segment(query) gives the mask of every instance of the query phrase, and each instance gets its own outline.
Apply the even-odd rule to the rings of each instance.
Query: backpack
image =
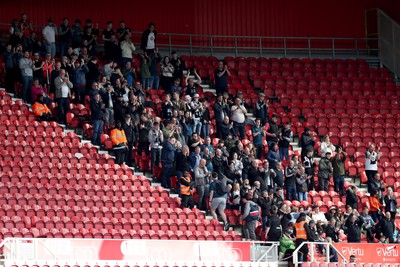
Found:
[[[221,196],[225,195],[228,191],[226,186],[222,181],[216,180],[218,181],[215,181],[216,186],[215,190],[217,195],[220,196]]]
[[[251,221],[260,219],[259,218],[259,207],[258,205],[254,203],[250,203],[250,210],[248,216],[246,217],[246,221]]]

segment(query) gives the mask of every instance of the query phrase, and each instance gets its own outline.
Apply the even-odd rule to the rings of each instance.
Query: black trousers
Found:
[[[192,195],[181,195],[182,199],[182,208],[190,208],[190,209],[194,208],[194,201]]]
[[[119,148],[118,146],[118,148],[114,148],[114,151],[116,159],[116,164],[119,164],[120,165],[125,161],[126,157],[127,150],[126,147]]]

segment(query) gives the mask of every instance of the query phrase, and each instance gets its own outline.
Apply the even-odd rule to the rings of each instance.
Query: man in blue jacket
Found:
[[[173,172],[174,168],[175,152],[176,148],[175,147],[176,140],[173,136],[167,141],[165,141],[163,145],[161,157],[162,167],[162,186],[166,188],[171,188],[171,182],[170,178]]]
[[[86,83],[86,74],[90,71],[82,58],[81,62],[78,60],[73,62],[72,78],[73,86],[75,93],[75,103],[78,103],[85,104]]]

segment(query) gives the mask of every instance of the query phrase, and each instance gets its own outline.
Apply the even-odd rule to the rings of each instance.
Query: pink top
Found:
[[[31,93],[32,101],[35,101],[37,99],[37,95],[41,94],[45,96],[49,96],[47,94],[47,89],[42,86],[38,87],[37,87],[33,85],[32,85],[31,89]]]

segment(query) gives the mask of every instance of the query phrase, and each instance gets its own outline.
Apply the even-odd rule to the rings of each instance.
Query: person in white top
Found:
[[[235,100],[235,104],[232,106],[231,111],[231,119],[233,122],[234,133],[236,136],[239,131],[240,138],[241,140],[245,138],[245,115],[247,111],[243,104],[241,99],[237,97]]]
[[[141,39],[141,43],[140,48],[145,52],[150,55],[151,52],[155,52],[156,46],[156,39],[157,33],[155,30],[155,25],[152,23],[150,23],[148,27],[143,33]]]
[[[52,58],[54,58],[56,53],[56,48],[55,41],[57,33],[57,28],[52,18],[48,19],[48,25],[43,28],[42,33],[43,38],[45,41],[45,47],[47,52],[51,54]]]
[[[120,44],[122,60],[122,65],[125,66],[125,65],[128,61],[132,63],[132,58],[133,60],[132,53],[137,50],[136,49],[135,45],[132,42],[130,38],[131,37],[130,34],[125,34],[124,39]]]
[[[162,70],[160,82],[164,90],[164,91],[169,92],[171,91],[171,86],[173,82],[173,78],[174,68],[170,61],[170,58],[167,56],[166,55],[163,59],[161,66],[161,72]]]
[[[321,150],[321,157],[325,157],[325,155],[327,152],[331,152],[332,155],[333,153],[336,149],[335,145],[333,145],[330,141],[330,137],[327,135],[325,135],[322,140],[320,148]]]
[[[369,180],[371,180],[378,171],[378,162],[380,158],[381,155],[379,147],[377,151],[375,151],[375,147],[376,148],[374,144],[371,144],[365,154],[365,172],[369,182]]]
[[[71,89],[73,88],[73,84],[70,81],[68,75],[64,69],[61,69],[58,77],[54,80],[55,88],[55,97],[58,101],[58,119],[59,123],[65,123],[66,121],[66,114],[69,110],[69,99],[71,96]]]

